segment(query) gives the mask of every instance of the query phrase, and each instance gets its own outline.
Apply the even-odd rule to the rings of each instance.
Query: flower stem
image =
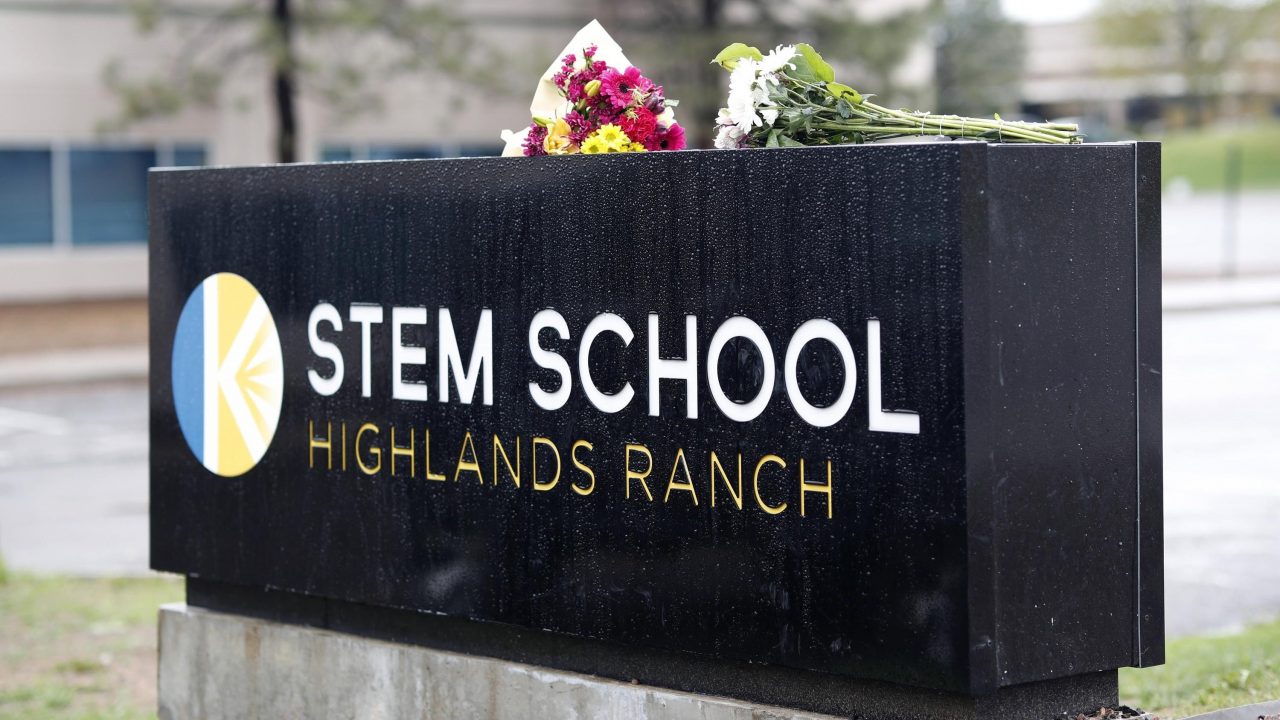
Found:
[[[829,124],[817,124],[813,127],[857,132],[861,131],[882,134],[920,135],[937,134],[953,137],[967,137],[989,139],[993,136],[999,140],[1054,144],[1080,143],[1077,125],[1063,123],[1037,123],[908,112],[884,107],[865,99],[857,103],[845,99],[847,112],[866,121],[866,124],[852,123],[839,112],[839,107],[815,103],[810,99],[813,95],[830,98],[831,94],[823,84],[811,83],[788,75],[787,98],[796,106],[812,110]],[[798,92],[791,84],[802,89]]]
[[[917,115],[887,109],[872,103],[866,102],[874,110],[907,123],[922,127],[933,126],[958,129],[963,132],[971,128],[979,131],[968,136],[977,137],[989,135],[993,130],[1002,139],[1008,136],[1026,141],[1059,144],[1071,143],[1071,138],[1056,131],[1048,132],[1042,131],[1039,127],[1031,128],[1024,124],[1016,124],[1003,121],[965,118],[955,116]]]

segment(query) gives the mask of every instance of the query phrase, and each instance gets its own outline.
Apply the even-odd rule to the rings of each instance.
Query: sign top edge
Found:
[[[654,156],[688,157],[692,155],[722,155],[744,151],[777,153],[818,152],[857,153],[862,152],[930,152],[956,148],[1069,148],[1077,152],[1087,148],[1109,148],[1142,144],[1159,144],[1158,141],[1130,140],[1088,143],[1073,145],[1050,145],[1031,143],[994,143],[981,140],[965,139],[941,142],[858,144],[777,148],[693,149],[655,153],[626,153],[610,154],[616,159],[625,157],[627,162],[648,161]],[[484,161],[553,162],[582,162],[568,159],[572,157],[540,158],[480,156],[475,157],[391,159],[287,163],[268,163],[241,165],[217,165],[174,167],[155,167],[148,169],[151,174],[167,174],[214,170],[219,171],[234,170],[284,168],[306,168],[344,166],[389,166],[430,163],[450,163]]]

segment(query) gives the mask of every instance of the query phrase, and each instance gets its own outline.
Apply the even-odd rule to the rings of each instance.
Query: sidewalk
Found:
[[[117,347],[101,347],[0,355],[0,390],[37,386],[108,381],[144,380],[147,376],[148,354],[145,345],[129,345]],[[1222,310],[1280,305],[1280,274],[1230,279],[1199,279],[1165,280],[1163,288],[1163,310],[1167,313]]]
[[[1233,278],[1220,278],[1176,280],[1164,280],[1162,306],[1165,312],[1212,310],[1280,305],[1280,275],[1265,275]]]

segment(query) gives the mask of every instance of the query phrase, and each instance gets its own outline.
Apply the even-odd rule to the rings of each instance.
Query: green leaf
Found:
[[[792,69],[785,69],[783,72],[788,76],[806,83],[814,84],[821,81],[816,72],[808,62],[802,55],[797,55],[791,59]]]
[[[837,82],[827,82],[827,88],[834,97],[840,98],[846,100],[854,105],[860,105],[863,101],[863,96],[851,87]]]
[[[795,46],[799,53],[805,60],[819,80],[830,83],[834,80],[834,70],[821,56],[813,47],[805,43],[800,43]]]
[[[787,132],[794,133],[804,128],[808,121],[808,115],[800,109],[796,108],[789,108],[783,110],[780,116]]]
[[[773,130],[768,135],[765,147],[770,148],[774,148],[779,147],[780,130]]]
[[[804,147],[803,143],[799,142],[788,136],[784,135],[780,135],[778,138],[778,142],[781,147]]]
[[[740,43],[732,43],[717,54],[711,63],[720,65],[724,69],[731,71],[736,67],[738,61],[743,58],[749,58],[757,61],[764,58],[758,48]]]
[[[852,117],[853,113],[851,104],[846,100],[842,98],[837,104],[837,111],[841,118],[848,119]]]

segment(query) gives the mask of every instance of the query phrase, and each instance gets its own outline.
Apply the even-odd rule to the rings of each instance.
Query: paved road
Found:
[[[1171,634],[1225,630],[1247,621],[1280,615],[1280,430],[1280,306],[1242,310],[1170,313],[1165,318],[1165,406],[1168,627]],[[142,384],[0,394],[0,548],[12,567],[75,573],[145,573],[147,553],[146,397]]]
[[[0,395],[0,551],[11,568],[83,574],[145,573],[148,565],[148,523],[147,411],[145,386],[140,383],[86,387],[63,387],[45,391],[7,392]]]
[[[1280,306],[1245,310],[1166,314],[1164,323],[1166,584],[1168,629],[1171,634],[1229,629],[1245,621],[1280,615],[1280,444]]]

